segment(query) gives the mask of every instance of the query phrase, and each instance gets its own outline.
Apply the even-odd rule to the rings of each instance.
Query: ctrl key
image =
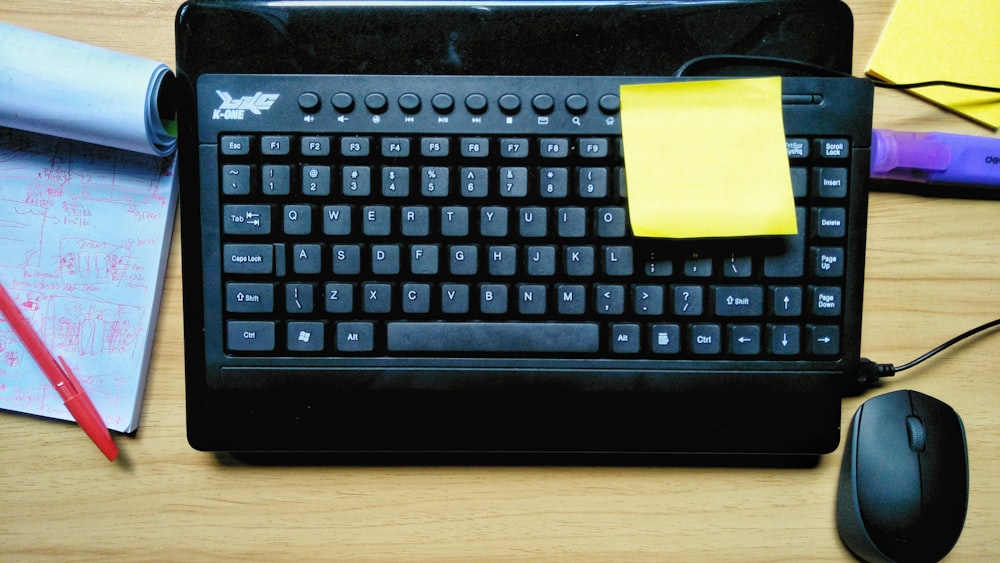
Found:
[[[227,349],[231,351],[270,351],[275,349],[275,326],[274,322],[258,321],[228,321],[227,326]]]
[[[224,244],[223,265],[224,272],[234,274],[268,274],[273,271],[274,261],[274,247],[269,244]]]

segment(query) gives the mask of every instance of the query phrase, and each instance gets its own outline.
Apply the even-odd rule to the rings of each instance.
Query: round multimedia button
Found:
[[[421,99],[416,93],[404,93],[399,97],[398,102],[399,107],[406,113],[415,113],[419,111],[421,106]]]
[[[470,112],[478,114],[485,112],[488,106],[488,101],[485,95],[478,93],[474,93],[466,96],[465,103],[466,107]]]
[[[437,112],[442,114],[451,112],[454,108],[454,100],[452,96],[446,93],[439,93],[434,95],[431,101],[432,106]]]
[[[572,94],[566,98],[565,103],[567,110],[575,114],[581,114],[586,111],[588,104],[588,99],[584,96],[580,94]]]
[[[300,108],[304,111],[310,113],[314,113],[320,109],[321,103],[319,96],[312,92],[303,92],[298,97],[297,101]]]
[[[515,114],[520,110],[521,104],[520,98],[514,94],[504,94],[499,99],[499,106],[502,111],[507,114]]]
[[[384,94],[377,92],[369,93],[365,98],[365,105],[372,113],[380,113],[386,111],[388,104],[388,99]]]
[[[550,113],[554,108],[554,100],[552,96],[547,94],[538,94],[532,98],[532,106],[537,113],[542,114]]]
[[[354,100],[353,96],[345,92],[339,92],[333,96],[331,102],[333,106],[338,112],[345,113],[350,112],[354,106]]]

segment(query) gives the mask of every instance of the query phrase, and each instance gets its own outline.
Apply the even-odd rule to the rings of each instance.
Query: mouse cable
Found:
[[[747,66],[753,65],[778,67],[811,72],[818,76],[841,77],[853,77],[853,75],[808,62],[789,58],[749,55],[731,55],[720,54],[695,57],[686,62],[674,73],[674,77],[679,77],[702,74],[712,68],[726,65]],[[919,88],[931,86],[942,86],[996,93],[1000,93],[1000,87],[964,83],[945,80],[933,80],[909,83],[894,83],[868,76],[866,78],[878,87],[901,90]]]
[[[877,363],[865,358],[861,358],[861,363],[859,367],[858,385],[865,389],[872,386],[883,377],[892,377],[897,373],[912,368],[957,343],[975,335],[1000,325],[1000,318],[998,318],[962,333],[911,361],[897,367],[890,363]]]

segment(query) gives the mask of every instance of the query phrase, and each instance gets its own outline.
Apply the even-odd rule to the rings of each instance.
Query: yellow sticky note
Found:
[[[1000,85],[1000,3],[995,0],[968,0],[952,1],[930,0],[898,0],[893,10],[866,69],[868,74],[893,83],[909,83],[933,80],[943,80],[992,86]],[[1000,128],[1000,94],[939,86],[910,90],[914,94],[944,106],[992,128]]]
[[[620,86],[621,118],[630,222],[635,235],[643,237],[680,238],[730,237],[796,234],[797,226],[782,116],[781,78],[776,77],[660,83]]]

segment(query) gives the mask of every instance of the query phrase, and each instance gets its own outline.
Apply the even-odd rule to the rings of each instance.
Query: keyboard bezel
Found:
[[[184,92],[181,105],[182,232],[185,290],[186,364],[189,442],[198,449],[240,451],[462,451],[753,452],[818,453],[830,451],[839,443],[839,397],[846,377],[856,369],[860,342],[863,260],[850,260],[845,275],[845,303],[858,303],[844,317],[843,357],[835,361],[747,362],[728,360],[679,361],[546,358],[537,361],[489,358],[253,358],[224,354],[221,316],[211,304],[218,301],[221,280],[203,269],[202,260],[219,252],[217,228],[208,217],[219,217],[218,197],[194,193],[214,184],[218,133],[241,130],[239,124],[226,123],[214,129],[195,117],[213,109],[210,103],[196,104],[198,88],[213,88],[236,73],[279,72],[281,81],[311,81],[291,69],[306,66],[316,73],[343,72],[345,64],[261,57],[235,59],[229,52],[207,55],[193,35],[220,27],[230,34],[233,25],[248,16],[231,13],[225,2],[194,2],[178,21],[179,74]],[[866,135],[870,138],[870,124],[831,121],[830,132],[840,135],[851,129],[853,162],[847,246],[863,254],[867,209],[865,184],[868,162]],[[822,121],[812,120],[807,109],[790,104],[784,107],[786,123],[801,123],[803,130],[786,130],[787,135],[823,135]],[[786,92],[836,92],[844,83],[834,79],[786,78]],[[782,7],[783,2],[761,2],[743,8],[768,12]],[[521,423],[502,422],[499,418],[516,405]],[[841,17],[823,24],[843,32],[848,26]],[[806,5],[818,14],[839,2]],[[606,428],[590,420],[592,408],[600,412]],[[611,3],[610,10],[635,13],[623,4]],[[684,428],[682,433],[663,433],[662,428]],[[298,19],[306,12],[284,7]],[[835,57],[843,67],[842,42]],[[536,10],[530,3],[510,10]],[[532,431],[529,422],[550,428]],[[566,132],[576,130],[567,115]],[[703,6],[689,18],[704,16]],[[866,99],[856,101],[863,113]],[[627,76],[622,81],[650,79]],[[677,8],[659,5],[664,12]]]

